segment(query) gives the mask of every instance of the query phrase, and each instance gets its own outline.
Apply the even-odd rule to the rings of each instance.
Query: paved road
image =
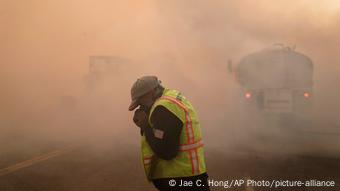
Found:
[[[10,173],[0,176],[0,191],[59,191],[63,190],[68,191],[89,191],[98,190],[102,191],[117,190],[139,190],[143,191],[154,190],[152,186],[146,183],[143,174],[138,156],[139,152],[137,147],[133,147],[122,150],[114,149],[109,147],[103,148],[98,148],[94,146],[84,145],[73,149],[67,150],[61,154],[22,168]],[[244,180],[248,179],[255,180],[299,180],[303,181],[308,180],[333,180],[336,184],[340,184],[340,158],[335,158],[304,156],[274,155],[270,153],[263,153],[255,151],[237,149],[226,151],[221,148],[207,148],[207,160],[210,179],[219,181]],[[266,189],[270,190],[340,190],[338,186],[329,188],[310,188],[296,187],[289,189]],[[265,187],[259,187],[242,186],[238,187],[234,187],[228,190],[266,190]],[[226,190],[222,185],[212,187],[212,190]]]
[[[335,134],[320,133],[309,127],[308,131],[299,130],[287,135],[292,138],[282,137],[253,137],[253,140],[242,140],[237,142],[246,142],[247,144],[227,146],[229,144],[220,144],[225,141],[223,135],[220,137],[216,136],[218,140],[207,140],[206,155],[207,165],[211,183],[217,185],[212,187],[212,190],[235,190],[250,191],[277,190],[312,191],[325,190],[329,191],[340,190],[340,153],[339,136]],[[89,143],[83,143],[74,145],[56,144],[49,149],[45,148],[41,151],[31,155],[26,152],[24,157],[20,156],[20,152],[11,155],[12,159],[0,160],[0,191],[94,191],[131,190],[150,191],[155,190],[152,185],[147,183],[144,176],[139,157],[139,146],[128,144],[107,141],[104,145],[96,145]],[[247,186],[243,185],[235,186],[235,180],[271,181],[275,180],[304,181],[314,180],[335,182],[335,187],[283,187],[276,189],[255,185]],[[226,181],[234,181],[234,186],[228,189],[223,187]],[[302,150],[307,152],[300,152]]]

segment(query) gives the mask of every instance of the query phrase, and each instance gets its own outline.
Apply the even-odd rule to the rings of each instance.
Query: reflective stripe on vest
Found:
[[[192,144],[181,144],[179,147],[179,151],[186,151],[195,150],[203,146],[204,145],[202,140],[200,140]],[[148,157],[144,157],[144,164],[146,165],[150,164],[153,156],[153,155]]]
[[[194,136],[193,132],[192,123],[188,110],[184,104],[180,102],[176,99],[169,96],[163,96],[159,99],[165,99],[170,101],[176,104],[183,109],[185,113],[186,123],[186,132],[187,138],[189,143],[193,143],[194,141]]]
[[[188,110],[185,105],[176,99],[172,97],[168,96],[163,96],[158,99],[164,99],[172,102],[173,103],[174,103],[184,110],[185,114],[186,122],[185,121],[186,129],[186,134],[188,142],[188,144],[182,145],[180,147],[180,151],[187,151],[189,154],[190,159],[192,168],[192,174],[199,173],[199,162],[197,154],[197,148],[198,148],[204,145],[202,144],[204,143],[200,142],[195,143],[194,141],[194,137],[192,125],[192,121]],[[186,150],[181,150],[184,149]]]
[[[144,157],[143,161],[144,163],[144,165],[148,165],[152,163],[151,162],[153,156],[149,156],[151,157]]]
[[[182,122],[181,131],[178,150],[178,154],[171,160],[165,160],[156,156],[146,139],[144,135],[141,138],[142,162],[148,181],[155,179],[164,178],[187,177],[197,175],[206,172],[206,169],[204,155],[204,149],[200,127],[196,113],[190,102],[185,97],[179,96],[181,93],[176,90],[164,89],[162,96],[157,99],[151,108],[148,118],[148,123],[150,124],[150,128],[154,128],[151,122],[151,117],[154,110],[157,106],[163,106],[179,118]]]
[[[179,150],[182,151],[186,151],[196,149],[203,146],[203,141],[201,140],[198,141],[192,144],[184,144],[180,145]]]

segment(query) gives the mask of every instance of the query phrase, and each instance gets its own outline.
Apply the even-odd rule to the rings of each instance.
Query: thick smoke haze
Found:
[[[336,0],[321,1],[313,0],[278,1],[264,0],[253,1],[239,0],[226,0],[205,1],[201,0],[175,1],[137,0],[114,1],[64,0],[54,1],[28,0],[30,1],[0,0],[0,83],[1,87],[0,132],[3,138],[30,136],[48,140],[88,140],[98,142],[111,139],[125,141],[133,145],[138,145],[138,132],[131,119],[132,115],[127,109],[130,99],[130,87],[137,77],[147,74],[155,74],[162,80],[164,85],[170,88],[178,89],[192,101],[199,114],[205,136],[212,145],[221,143],[213,141],[215,136],[226,129],[228,133],[237,126],[235,120],[235,92],[238,86],[227,69],[227,63],[230,58],[235,64],[245,55],[279,42],[292,46],[296,46],[296,50],[305,54],[313,60],[315,72],[315,118],[324,121],[337,121],[340,105],[338,83],[340,70],[338,48],[340,44],[340,3]],[[89,71],[89,56],[106,55],[127,59],[107,83],[101,84],[101,90],[91,94],[86,90],[86,76]],[[75,103],[72,107],[64,104],[63,99],[71,96]]]

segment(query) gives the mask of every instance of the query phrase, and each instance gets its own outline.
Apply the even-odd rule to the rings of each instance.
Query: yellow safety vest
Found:
[[[180,144],[179,151],[176,157],[170,160],[164,160],[156,156],[148,144],[144,135],[141,138],[141,145],[142,159],[146,175],[149,181],[153,179],[164,178],[186,177],[198,175],[206,172],[203,143],[200,127],[196,113],[190,102],[185,97],[181,95],[179,91],[173,90],[165,89],[161,97],[157,99],[150,110],[149,121],[150,127],[153,128],[153,125],[150,120],[152,113],[156,107],[160,105],[166,108],[179,118],[183,122],[183,127],[180,136]]]

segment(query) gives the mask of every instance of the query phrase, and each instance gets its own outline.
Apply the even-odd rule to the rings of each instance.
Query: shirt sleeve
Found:
[[[175,115],[163,106],[157,106],[154,110],[150,119],[153,125],[153,129],[149,127],[145,128],[145,132],[146,140],[149,144],[154,153],[160,158],[166,160],[170,160],[174,158],[178,153],[179,146],[180,140],[180,136],[183,124],[181,120]]]

